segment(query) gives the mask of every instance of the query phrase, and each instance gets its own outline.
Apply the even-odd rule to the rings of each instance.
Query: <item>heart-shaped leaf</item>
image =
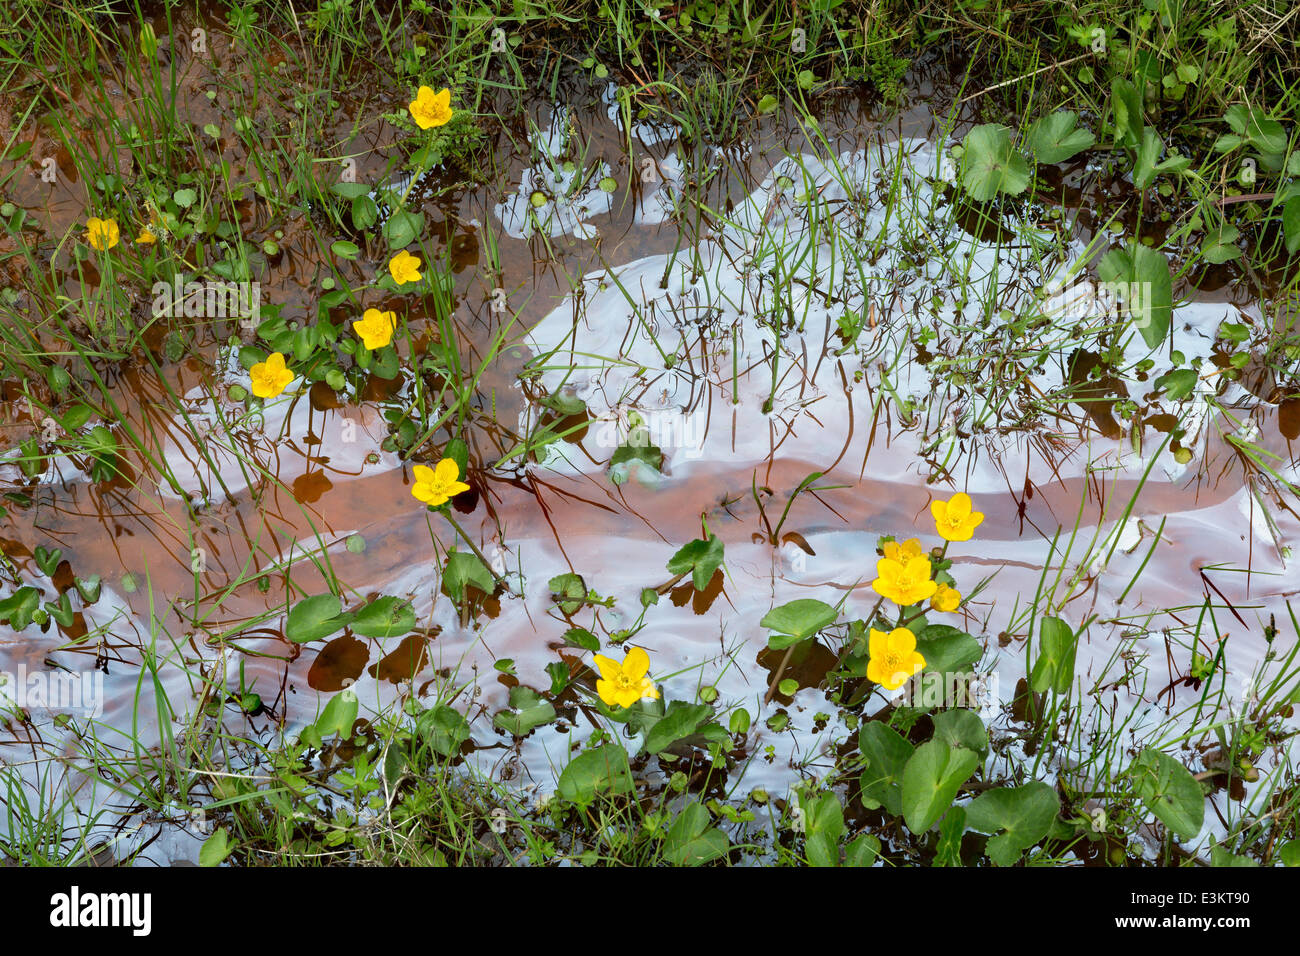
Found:
[[[588,592],[583,578],[575,573],[569,572],[551,578],[548,584],[551,593],[556,596],[558,606],[562,613],[570,615],[576,612],[585,602]]]
[[[354,632],[369,637],[382,638],[407,634],[416,626],[415,614],[410,604],[391,596],[383,596],[364,606],[356,612],[351,625]]]
[[[953,747],[962,747],[980,753],[986,752],[989,747],[988,733],[981,718],[974,711],[962,708],[956,708],[932,715],[934,727],[934,739],[942,740]]]
[[[603,793],[624,794],[633,792],[634,784],[626,752],[618,744],[608,743],[583,753],[572,759],[560,775],[557,785],[558,792],[561,797],[581,807],[589,805],[596,795]]]
[[[24,586],[15,591],[13,595],[0,601],[0,623],[7,621],[14,631],[22,631],[32,622],[33,618],[39,607],[40,593],[34,586]]]
[[[343,614],[341,601],[337,595],[327,593],[306,598],[298,603],[289,613],[285,631],[286,638],[295,643],[305,643],[325,638],[341,629],[349,621],[351,616]]]
[[[92,605],[98,601],[101,593],[102,583],[100,575],[92,575],[87,577],[77,577],[74,581],[75,586],[83,601],[87,605]]]
[[[494,725],[516,737],[524,737],[537,727],[553,721],[557,716],[553,705],[536,691],[524,685],[517,685],[509,690],[509,705],[511,709],[498,712],[494,718]]]
[[[717,536],[711,534],[707,540],[699,539],[690,542],[677,551],[668,561],[667,570],[674,575],[691,572],[693,585],[696,591],[704,591],[723,561],[724,555],[724,546]]]
[[[698,802],[692,802],[681,811],[668,829],[664,849],[666,859],[675,866],[698,866],[719,858],[726,854],[730,847],[727,836],[716,827],[710,827],[711,818],[707,809]]]
[[[38,544],[34,552],[35,561],[40,570],[47,575],[53,575],[61,559],[62,553],[61,549],[48,549]]]
[[[330,699],[315,722],[315,729],[323,740],[334,734],[344,739],[350,738],[359,710],[359,702],[356,694],[351,690],[344,690]]]
[[[691,704],[678,700],[670,702],[664,714],[648,731],[645,741],[645,748],[648,753],[656,755],[678,740],[696,733],[697,729],[711,714],[711,708],[705,704]]]
[[[470,729],[465,717],[448,705],[438,704],[421,714],[415,727],[419,737],[437,753],[446,758],[450,758],[459,754],[461,747],[470,737]]]
[[[1113,249],[1104,256],[1098,266],[1099,278],[1116,298],[1121,301],[1149,348],[1154,349],[1163,343],[1168,333],[1172,316],[1172,279],[1168,262],[1163,253],[1134,241],[1125,249]]]
[[[769,639],[769,648],[782,649],[811,637],[835,621],[838,611],[830,605],[817,599],[798,599],[772,609],[761,620],[760,625],[775,632]]]
[[[1200,784],[1180,762],[1158,750],[1148,747],[1141,752],[1130,768],[1135,791],[1147,808],[1177,836],[1185,840],[1194,839],[1200,831],[1204,820],[1205,796]]]
[[[914,834],[924,833],[938,820],[951,805],[960,787],[982,762],[978,754],[964,748],[953,748],[941,740],[930,740],[918,747],[906,764],[902,778],[902,811],[908,827]]]
[[[1059,695],[1068,694],[1072,685],[1077,644],[1076,636],[1068,624],[1056,617],[1044,617],[1041,624],[1039,657],[1035,660],[1030,677],[1031,690],[1035,693],[1041,693],[1050,689]]]
[[[471,584],[487,595],[491,595],[495,589],[495,582],[490,571],[476,555],[466,552],[452,551],[447,556],[447,562],[443,572],[443,586],[456,603],[462,603],[465,599],[467,586]]]
[[[860,778],[862,800],[883,807],[894,816],[901,814],[902,796],[900,781],[908,761],[916,749],[894,729],[881,721],[873,720],[865,723],[859,733],[859,748],[867,766]]]
[[[938,624],[925,627],[917,635],[917,650],[924,658],[926,663],[925,670],[942,674],[960,673],[968,670],[979,661],[983,653],[983,649],[978,640],[971,635],[951,626]]]
[[[1092,132],[1077,127],[1078,114],[1068,110],[1053,113],[1039,119],[1030,126],[1027,137],[1030,149],[1038,163],[1053,164],[1062,162],[1093,145],[1096,139]]]
[[[1010,128],[997,124],[983,124],[972,129],[963,140],[960,173],[961,185],[971,198],[979,202],[991,200],[1000,193],[1018,195],[1026,189],[1030,180],[1030,169],[1025,159],[1012,145]]]
[[[999,866],[1011,866],[1018,860],[1022,852],[1046,837],[1060,809],[1059,799],[1054,789],[1046,783],[1037,781],[1018,787],[998,787],[980,794],[967,806],[966,823],[971,829],[988,834],[998,834],[988,841],[986,849],[989,859]]]

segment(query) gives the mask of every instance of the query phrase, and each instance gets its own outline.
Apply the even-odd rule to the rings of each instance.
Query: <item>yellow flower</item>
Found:
[[[878,578],[872,582],[873,590],[902,607],[918,603],[934,595],[938,586],[931,578],[931,565],[928,557],[909,557],[906,562],[884,558],[879,560],[877,566]]]
[[[885,557],[893,561],[905,564],[908,560],[922,556],[923,550],[918,539],[912,538],[900,544],[896,542],[888,542],[883,545],[883,552]]]
[[[382,312],[372,308],[365,311],[362,319],[353,322],[353,329],[368,350],[382,348],[390,344],[396,327],[397,319],[394,311]]]
[[[409,104],[410,113],[422,130],[444,125],[452,119],[453,112],[450,106],[450,89],[445,89],[436,93],[429,86],[420,86],[416,99]]]
[[[284,357],[279,351],[270,354],[265,362],[254,364],[250,370],[250,375],[253,394],[260,398],[271,398],[279,395],[295,376],[286,366]]]
[[[156,237],[149,227],[145,226],[141,230],[138,236],[135,240],[135,244],[154,244],[156,241]]]
[[[898,689],[909,678],[925,667],[925,659],[916,649],[915,635],[910,629],[899,627],[888,633],[871,628],[869,634],[869,658],[867,670],[867,678],[889,690]]]
[[[955,494],[948,502],[934,501],[930,505],[938,533],[947,541],[965,541],[971,538],[976,527],[984,520],[983,513],[972,511],[972,503],[970,498],[965,492]]]
[[[404,249],[391,259],[389,265],[390,274],[396,283],[400,285],[410,282],[417,282],[421,280],[422,276],[420,272],[421,260]]]
[[[470,486],[458,480],[460,476],[458,463],[449,458],[444,458],[433,468],[418,464],[414,466],[415,483],[412,489],[413,496],[428,505],[434,507],[440,506],[459,493],[470,490]]]
[[[597,654],[594,659],[600,670],[601,678],[597,682],[597,691],[602,701],[611,706],[629,707],[641,699],[659,699],[659,694],[652,680],[647,676],[649,657],[643,649],[633,648],[620,664],[607,657]]]
[[[931,600],[931,605],[935,610],[946,613],[954,612],[961,604],[961,593],[944,583],[939,583],[936,591]]]
[[[109,249],[118,244],[120,235],[119,226],[114,218],[102,219],[91,217],[87,222],[87,237],[89,242],[96,250],[103,251]]]

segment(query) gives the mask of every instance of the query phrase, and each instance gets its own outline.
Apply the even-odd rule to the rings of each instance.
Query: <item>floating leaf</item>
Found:
[[[498,712],[494,718],[494,725],[516,737],[523,737],[537,727],[553,721],[557,716],[553,705],[536,691],[523,685],[517,685],[509,690],[509,705],[511,709]]]
[[[1148,747],[1141,752],[1130,768],[1135,791],[1147,808],[1177,836],[1185,840],[1194,840],[1203,825],[1205,797],[1201,786],[1192,775],[1180,762],[1158,750]]]
[[[966,823],[971,829],[988,834],[997,834],[988,841],[986,851],[989,859],[999,866],[1011,866],[1019,859],[1022,853],[1047,835],[1060,809],[1059,797],[1051,786],[1039,780],[1019,787],[998,787],[980,794],[967,806]]]
[[[918,747],[907,762],[902,775],[902,811],[908,827],[914,834],[922,834],[931,828],[951,805],[960,787],[982,762],[978,754],[964,748],[954,748],[939,740],[930,740]]]
[[[588,805],[596,795],[603,793],[624,794],[633,792],[634,784],[626,752],[618,744],[608,743],[583,753],[571,760],[561,773],[557,785],[558,792],[561,797],[581,807]]]
[[[724,545],[716,535],[710,534],[707,540],[699,539],[690,542],[677,551],[668,561],[667,570],[673,574],[682,574],[691,572],[693,585],[696,591],[704,591],[723,561],[724,555]]]
[[[1167,398],[1174,402],[1184,399],[1193,393],[1198,381],[1197,372],[1191,369],[1176,369],[1156,379],[1154,383],[1157,389],[1163,389]]]
[[[1099,277],[1126,306],[1134,325],[1138,329],[1149,348],[1154,349],[1164,342],[1170,326],[1172,315],[1172,280],[1167,259],[1162,253],[1133,240],[1126,249],[1113,249],[1104,256],[1098,266]]]
[[[342,614],[342,605],[338,596],[329,593],[306,598],[299,602],[289,613],[285,631],[286,638],[295,643],[305,643],[325,638],[341,629],[349,620],[351,616]]]
[[[573,614],[585,603],[587,595],[587,588],[581,576],[575,573],[569,572],[551,578],[548,584],[551,593],[557,597],[557,603],[562,613],[569,615]]]
[[[664,848],[665,858],[674,866],[698,866],[724,856],[730,848],[728,838],[720,829],[710,826],[711,818],[707,809],[700,802],[692,802],[683,809],[668,828]]]
[[[979,202],[991,201],[999,192],[1017,196],[1026,189],[1030,180],[1030,169],[1025,159],[1012,145],[1010,128],[997,124],[985,124],[975,127],[964,137],[960,169],[960,183],[971,198]]]
[[[382,638],[402,635],[410,632],[416,626],[416,616],[410,604],[391,596],[377,598],[357,611],[351,625],[354,632],[369,637]]]
[[[770,610],[760,622],[760,626],[770,629],[776,633],[769,637],[769,647],[778,650],[807,639],[834,622],[838,613],[834,607],[817,599],[798,599]]]
[[[669,703],[663,716],[656,721],[646,734],[645,747],[647,753],[658,754],[680,739],[695,734],[702,723],[708,719],[712,712],[710,706],[703,704],[691,704],[675,699]]]

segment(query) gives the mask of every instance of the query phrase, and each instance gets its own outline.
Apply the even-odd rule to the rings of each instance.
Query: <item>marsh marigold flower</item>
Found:
[[[421,259],[404,250],[393,257],[389,263],[390,274],[396,283],[400,285],[410,282],[419,282],[423,276],[420,271]]]
[[[909,678],[924,668],[926,659],[916,650],[916,637],[910,629],[901,626],[888,633],[871,628],[869,634],[867,678],[889,690],[896,690]]]
[[[415,483],[412,489],[412,495],[429,506],[436,507],[444,504],[457,494],[470,490],[470,486],[458,480],[460,476],[459,467],[456,461],[445,457],[433,468],[418,464],[413,467]]]
[[[254,364],[250,370],[252,393],[258,398],[270,398],[278,396],[296,376],[287,369],[284,356],[278,352],[272,352],[264,362]]]
[[[450,106],[450,89],[444,89],[436,93],[429,86],[420,86],[416,98],[409,105],[409,110],[412,116],[421,129],[427,129],[444,125],[452,118],[453,112]]]
[[[119,243],[120,230],[115,218],[101,219],[92,216],[87,222],[87,238],[92,247],[99,251],[104,251],[113,247]]]
[[[931,564],[927,556],[908,557],[906,561],[881,558],[877,564],[878,578],[872,582],[873,590],[902,607],[925,601],[935,594],[938,586],[931,578]]]
[[[934,501],[930,505],[938,533],[947,541],[965,541],[971,538],[975,528],[985,519],[982,513],[972,511],[972,503],[970,498],[965,492],[955,494],[948,502]]]
[[[939,583],[936,591],[931,600],[931,605],[935,610],[945,613],[954,612],[961,604],[961,593],[944,583]]]
[[[156,243],[156,235],[146,226],[141,228],[140,232],[135,241],[136,244],[152,244]]]
[[[362,319],[353,322],[353,329],[368,350],[374,350],[390,345],[397,323],[396,313],[392,311],[381,312],[372,308],[365,311]]]
[[[659,694],[653,682],[648,676],[649,658],[646,652],[639,648],[632,648],[621,664],[607,657],[597,654],[594,659],[600,671],[601,677],[597,682],[597,691],[602,701],[611,706],[630,707],[642,698],[658,700]]]

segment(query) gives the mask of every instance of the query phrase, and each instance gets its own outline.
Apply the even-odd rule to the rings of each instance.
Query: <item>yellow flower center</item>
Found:
[[[902,654],[891,650],[884,653],[880,658],[881,665],[884,669],[891,677],[895,677],[900,674],[909,674],[909,672],[905,658]]]
[[[634,679],[625,673],[620,673],[611,681],[614,684],[616,693],[620,693],[630,691],[639,691],[643,682],[639,679]]]

